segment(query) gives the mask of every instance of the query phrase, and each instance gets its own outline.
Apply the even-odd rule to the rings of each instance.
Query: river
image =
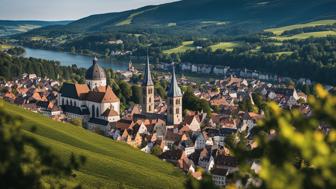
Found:
[[[62,65],[66,66],[70,66],[74,64],[78,67],[87,68],[91,66],[93,57],[71,54],[72,53],[63,52],[48,50],[34,49],[26,47],[22,47],[24,48],[26,52],[25,51],[24,57],[29,57],[38,58],[42,59],[59,61]],[[105,59],[101,59],[98,61],[99,65],[100,65],[105,68],[111,68],[114,70],[126,70],[128,66],[126,62],[123,63],[119,62],[117,64],[116,60],[111,61],[113,60],[111,58],[107,58]]]

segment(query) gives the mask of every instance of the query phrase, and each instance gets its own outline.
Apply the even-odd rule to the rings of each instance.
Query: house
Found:
[[[195,138],[195,143],[194,141],[195,145],[195,149],[203,149],[205,147],[206,141],[202,133],[197,134],[194,138]]]
[[[215,66],[214,65],[213,72],[214,74],[219,75],[226,75],[228,70],[229,70],[229,67]]]
[[[181,147],[184,151],[187,156],[188,156],[193,153],[195,152],[194,142],[193,144],[192,140],[188,139],[190,140],[182,140],[180,144]]]
[[[226,185],[226,177],[228,173],[228,170],[227,169],[219,168],[214,168],[211,172],[212,176],[212,180],[215,185],[219,187],[222,187]]]
[[[163,151],[165,151],[173,149],[174,145],[180,141],[180,135],[176,134],[173,129],[168,129],[166,132],[161,144],[161,149],[162,147]]]
[[[192,131],[197,132],[195,131],[200,131],[201,127],[200,129],[200,121],[198,117],[199,116],[193,115],[189,116],[185,116],[184,121],[184,125],[186,126]]]
[[[180,149],[176,149],[174,150],[169,150],[162,153],[159,157],[159,158],[165,160],[163,161],[167,161],[175,164],[176,163],[177,163],[179,159],[182,159],[183,151]]]
[[[199,159],[198,161],[198,165],[203,168],[206,168],[208,165],[210,161],[211,155],[211,147],[210,149],[208,148],[203,148],[201,152],[200,153]]]

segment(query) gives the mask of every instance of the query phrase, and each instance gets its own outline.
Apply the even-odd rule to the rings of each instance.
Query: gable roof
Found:
[[[100,92],[96,90],[92,91],[91,91],[87,94],[87,98],[85,98],[89,101],[100,103],[108,103],[119,102],[119,98],[115,95],[110,86],[107,86],[106,91],[104,92]]]
[[[107,117],[111,117],[120,115],[119,114],[119,113],[112,109],[109,108],[105,110],[102,114],[102,116]]]
[[[67,83],[63,83],[62,87],[61,88],[60,92],[63,97],[73,98],[74,99],[78,99],[82,100],[85,99],[86,95],[90,90],[88,86],[85,84],[77,84]]]

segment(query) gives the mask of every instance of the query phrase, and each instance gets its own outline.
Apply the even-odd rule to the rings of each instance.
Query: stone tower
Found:
[[[144,78],[142,85],[142,95],[143,93],[142,100],[142,112],[143,114],[150,113],[154,113],[154,86],[151,75],[149,63],[149,58],[147,54],[147,62],[145,67]]]
[[[181,90],[178,85],[175,74],[175,67],[173,63],[172,76],[170,86],[169,85],[167,96],[168,96],[167,101],[167,124],[172,125],[180,124],[182,121],[182,95],[183,97]]]

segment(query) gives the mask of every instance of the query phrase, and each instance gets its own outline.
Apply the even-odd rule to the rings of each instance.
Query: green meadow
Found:
[[[183,188],[184,178],[183,173],[178,169],[172,165],[161,160],[154,156],[142,152],[129,146],[125,143],[117,142],[84,129],[73,125],[54,121],[37,113],[35,113],[25,110],[20,107],[0,101],[0,103],[4,103],[5,111],[13,115],[18,116],[23,118],[23,125],[24,133],[37,139],[45,145],[50,147],[53,151],[65,160],[69,158],[72,152],[76,155],[82,155],[86,157],[88,161],[76,173],[75,181],[81,182],[84,188],[117,188],[122,185],[125,188]],[[31,129],[34,125],[37,130],[33,133]]]
[[[285,27],[271,28],[264,31],[275,33],[273,34],[277,35],[281,35],[283,32],[295,29],[303,28],[307,27],[311,27],[325,25],[331,25],[336,23],[336,20],[318,20],[320,21],[316,21],[302,24],[298,24],[286,26]]]
[[[181,53],[187,52],[185,51],[190,50],[196,49],[194,48],[196,47],[192,44],[195,42],[191,41],[185,41],[181,43],[183,44],[175,48],[169,49],[162,52],[165,54]]]
[[[222,49],[228,51],[232,51],[234,48],[239,46],[240,44],[236,42],[220,42],[220,43],[210,46],[211,50],[214,51],[219,50],[217,49]]]

